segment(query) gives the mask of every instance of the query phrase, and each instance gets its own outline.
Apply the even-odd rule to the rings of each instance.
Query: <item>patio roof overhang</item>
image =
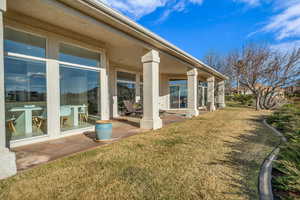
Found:
[[[219,80],[225,80],[227,77],[185,52],[145,28],[102,3],[95,0],[37,0],[15,0],[13,1],[8,1],[8,12],[5,13],[7,19],[17,20],[17,21],[30,26],[40,26],[45,29],[49,29],[60,34],[70,32],[69,35],[84,42],[94,43],[101,48],[106,49],[109,54],[111,63],[115,66],[126,66],[131,67],[135,70],[142,71],[141,57],[151,49],[157,49],[161,54],[161,65],[160,72],[163,73],[185,74],[188,68],[197,67],[199,70],[199,75],[203,78],[214,75]],[[31,17],[30,21],[27,17]]]
[[[229,78],[191,55],[172,44],[156,34],[152,32],[135,22],[129,18],[123,15],[101,2],[96,0],[79,0],[78,3],[88,6],[92,9],[97,9],[102,16],[105,21],[106,22],[142,41],[147,48],[154,49],[167,53],[184,62],[191,67],[196,67],[208,73],[212,74],[220,79],[226,80]],[[70,2],[70,0],[62,0],[66,2]],[[74,4],[78,2],[73,1]]]

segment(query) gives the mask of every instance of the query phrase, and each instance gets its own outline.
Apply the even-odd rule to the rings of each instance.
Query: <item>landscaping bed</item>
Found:
[[[272,181],[273,191],[275,198],[284,200],[289,199],[300,199],[300,103],[298,99],[294,102],[286,105],[274,112],[266,121],[273,126],[278,130],[284,134],[288,141],[280,146],[280,151],[278,157],[273,166],[272,176],[273,175]]]

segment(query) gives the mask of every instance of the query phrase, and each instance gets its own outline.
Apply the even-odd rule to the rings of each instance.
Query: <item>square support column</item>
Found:
[[[141,128],[148,129],[158,129],[162,127],[162,121],[159,116],[159,67],[160,59],[159,54],[156,50],[152,50],[142,57],[143,69],[143,117],[140,124]]]
[[[9,141],[7,141],[6,132],[5,110],[5,98],[4,77],[4,33],[3,14],[6,10],[6,0],[0,0],[0,164],[0,179],[3,179],[14,175],[17,173],[16,164],[16,158],[15,153],[9,151],[8,147],[9,145]]]
[[[109,69],[109,64],[106,53],[105,53],[100,57],[102,58],[101,60],[100,77],[100,96],[99,100],[100,108],[100,116],[101,120],[109,120],[110,118],[109,96],[109,90],[108,86],[109,84],[108,79],[109,73],[108,75]]]
[[[160,91],[159,104],[159,109],[164,110],[168,110],[170,106],[169,107],[170,102],[169,87],[169,79],[168,75],[164,74],[160,74],[160,78],[159,83],[160,81],[160,86],[159,93]]]
[[[197,99],[198,83],[198,72],[196,68],[192,69],[187,72],[188,79],[187,83],[188,87],[188,115],[189,117],[198,116],[199,114],[197,103]]]
[[[47,47],[47,74],[46,72],[47,80],[47,94],[51,94],[52,95],[47,95],[47,119],[48,135],[53,138],[57,137],[61,134],[60,119],[60,69],[59,64],[57,61],[59,57],[59,39],[58,39],[54,37],[50,37],[48,38]]]
[[[208,87],[208,92],[207,96],[208,94],[207,102],[208,110],[210,111],[214,111],[216,110],[215,105],[214,89],[215,81],[215,77],[213,76],[207,79]]]
[[[118,105],[117,88],[117,74],[115,69],[116,68],[110,67],[109,71],[110,75],[109,77],[110,87],[110,96],[111,94],[110,103],[111,115],[109,115],[113,118],[115,118],[119,117],[118,110]]]
[[[225,81],[221,81],[219,82],[218,83],[218,96],[217,98],[218,108],[224,108],[226,106],[225,103]]]

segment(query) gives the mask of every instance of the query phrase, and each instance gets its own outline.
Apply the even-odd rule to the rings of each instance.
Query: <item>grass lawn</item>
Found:
[[[0,199],[121,199],[235,199],[258,199],[257,188],[257,182],[260,165],[267,155],[279,141],[271,132],[260,123],[261,118],[264,113],[245,108],[229,107],[224,110],[208,113],[184,122],[171,124],[160,130],[143,133],[126,139],[119,142],[58,160],[30,170],[25,171],[11,178],[0,181]]]

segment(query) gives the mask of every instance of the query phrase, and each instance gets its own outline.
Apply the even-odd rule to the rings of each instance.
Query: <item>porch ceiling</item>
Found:
[[[81,42],[90,41],[96,41],[92,45],[98,44],[96,46],[107,50],[111,62],[114,66],[127,68],[138,71],[142,71],[142,67],[141,58],[149,49],[143,42],[128,35],[94,18],[76,10],[57,1],[49,0],[16,0],[12,1],[8,1],[8,10],[6,17],[16,21],[19,21],[33,27],[44,24],[48,24],[43,27],[39,27],[37,28],[47,29],[51,26],[51,31],[55,31],[60,32],[61,29],[71,33],[68,37],[74,37],[74,33],[81,36]],[[177,74],[185,74],[189,65],[166,53],[161,53],[160,73]],[[200,72],[200,76],[209,76],[209,74],[204,72]],[[35,22],[39,20],[39,24]]]

